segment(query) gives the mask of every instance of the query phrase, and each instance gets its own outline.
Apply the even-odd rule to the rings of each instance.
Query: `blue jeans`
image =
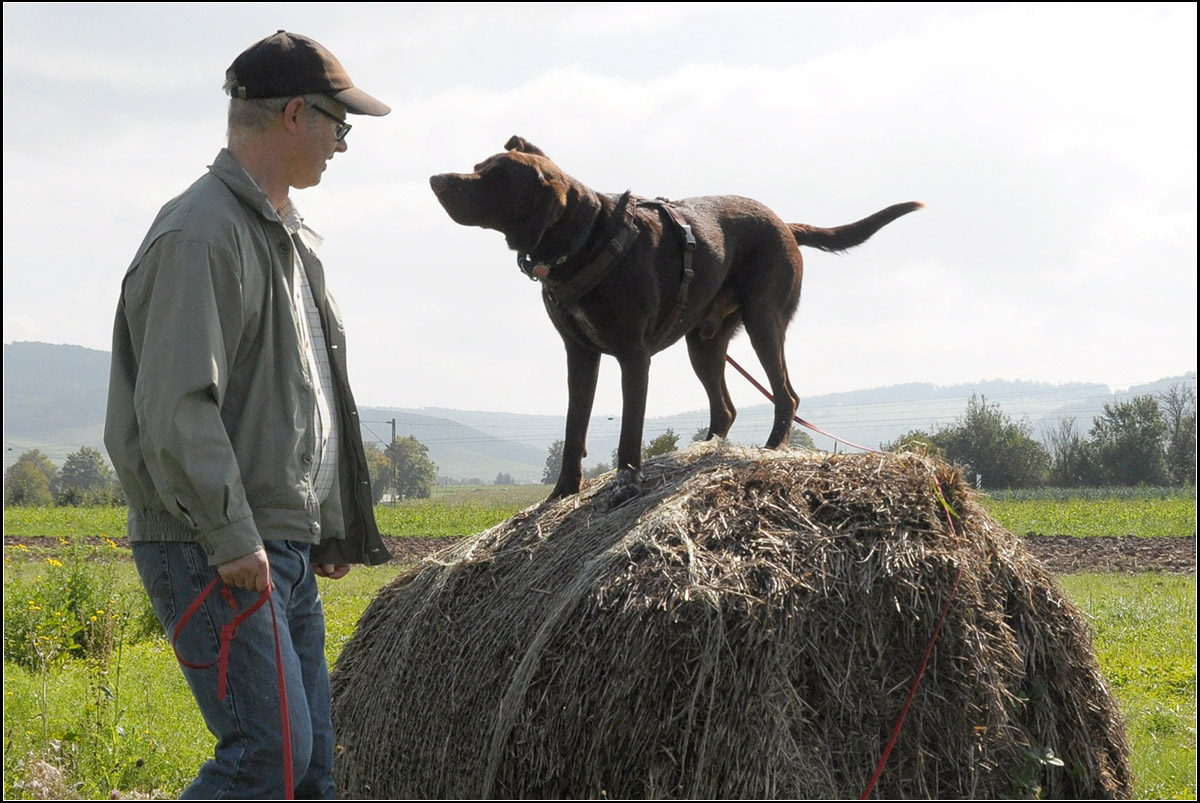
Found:
[[[217,739],[214,757],[205,763],[181,797],[185,799],[253,798],[281,799],[285,796],[280,697],[278,688],[271,606],[265,604],[241,624],[229,649],[226,698],[217,700],[218,670],[181,667],[208,727]],[[310,545],[297,542],[272,540],[265,543],[274,590],[272,596],[278,627],[287,692],[296,798],[335,798],[332,776],[333,743],[328,672],[324,653],[325,627],[322,604],[309,560]],[[217,574],[202,548],[192,543],[154,542],[133,544],[133,554],[142,582],[169,638],[181,616]],[[217,659],[222,626],[237,616],[219,592],[220,582],[180,632],[176,647],[180,656],[192,663],[203,664]],[[231,589],[240,612],[254,604],[260,595],[245,590]]]

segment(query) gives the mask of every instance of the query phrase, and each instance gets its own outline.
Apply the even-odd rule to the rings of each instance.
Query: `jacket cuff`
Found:
[[[217,566],[252,553],[262,548],[263,544],[252,517],[247,517],[223,527],[198,536],[197,540],[208,556],[208,565]]]

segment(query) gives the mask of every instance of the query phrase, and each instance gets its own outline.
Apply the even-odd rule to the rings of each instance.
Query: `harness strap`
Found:
[[[182,665],[194,669],[206,669],[218,664],[218,700],[224,700],[227,692],[227,678],[229,649],[238,629],[243,622],[265,604],[269,605],[271,611],[278,682],[280,697],[285,794],[288,800],[294,800],[294,784],[289,713],[278,624],[271,592],[274,587],[268,587],[254,604],[240,614],[229,585],[221,585],[221,595],[235,614],[234,619],[222,627],[218,657],[213,661],[202,664],[190,662],[181,656],[177,647],[177,641],[183,629],[221,579],[217,577],[205,587],[180,618],[173,632],[171,642],[175,656]]]
[[[570,279],[559,285],[548,280],[543,286],[545,295],[559,307],[564,308],[576,302],[593,290],[628,251],[641,232],[635,223],[637,206],[653,206],[664,211],[679,232],[684,243],[683,272],[676,305],[669,316],[662,321],[650,341],[655,350],[667,341],[686,308],[690,285],[694,277],[693,262],[697,241],[692,228],[667,198],[654,199],[634,198],[628,191],[621,196],[614,213],[621,212],[621,221],[612,237],[601,252]],[[518,265],[529,278],[546,280],[552,276],[551,269],[566,261],[567,257],[560,258],[554,266],[535,262],[526,255],[518,255]]]
[[[661,322],[651,340],[652,347],[656,350],[667,342],[683,314],[686,307],[690,285],[694,276],[693,261],[697,243],[692,227],[686,222],[673,203],[666,198],[660,197],[653,200],[639,199],[638,204],[644,206],[654,206],[664,211],[680,234],[684,242],[683,270],[677,302],[671,314]]]
[[[614,213],[620,212],[620,222],[613,236],[599,254],[570,279],[560,284],[547,282],[543,285],[545,293],[560,307],[567,307],[581,299],[601,282],[624,254],[626,254],[640,233],[640,229],[635,225],[635,205],[630,202],[631,193],[626,192],[620,199]]]

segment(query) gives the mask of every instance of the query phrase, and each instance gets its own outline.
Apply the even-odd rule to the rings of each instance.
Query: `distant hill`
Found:
[[[60,467],[68,455],[85,445],[104,453],[102,437],[109,373],[109,353],[76,346],[28,342],[20,342],[3,347],[4,399],[4,466],[7,470],[24,451],[37,448]]]
[[[37,448],[58,465],[83,445],[104,452],[103,431],[111,353],[71,345],[19,342],[4,345],[4,408],[5,470],[26,450]],[[502,471],[523,482],[541,481],[547,449],[507,440],[501,435],[482,432],[444,416],[402,409],[360,408],[364,441],[376,443],[382,448],[391,440],[391,420],[396,419],[396,436],[415,436],[426,446],[442,477],[476,478],[489,483]]]
[[[1105,403],[1147,393],[1157,394],[1180,382],[1196,387],[1196,371],[1114,393],[1106,385],[1079,383],[1062,385],[1016,381],[991,381],[950,386],[914,383],[804,398],[799,416],[848,441],[875,448],[913,429],[931,430],[950,424],[962,414],[971,395],[977,393],[998,404],[1012,420],[1029,419],[1035,438],[1065,415],[1076,418],[1078,431],[1086,433]],[[20,342],[4,345],[4,407],[5,469],[26,449],[37,448],[58,464],[83,445],[103,451],[102,435],[110,353],[69,345]],[[503,471],[521,482],[539,482],[550,444],[563,437],[566,417],[432,408],[411,409],[361,407],[364,439],[382,446],[391,440],[393,419],[396,435],[413,436],[426,445],[442,477],[490,482]],[[601,416],[591,420],[585,467],[609,461],[619,439],[620,419]],[[771,429],[772,409],[766,404],[742,408],[729,437],[741,443],[761,445]],[[671,428],[685,445],[700,426],[707,426],[708,411],[699,409],[646,421],[644,436],[647,441]],[[817,448],[834,450],[834,441],[812,432]]]

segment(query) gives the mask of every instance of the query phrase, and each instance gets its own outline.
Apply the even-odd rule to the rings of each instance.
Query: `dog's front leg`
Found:
[[[549,499],[554,499],[578,493],[582,483],[582,459],[586,454],[585,443],[597,382],[601,354],[565,339],[567,355],[569,401],[561,467],[558,479]]]
[[[641,448],[648,384],[650,357],[646,352],[618,357],[622,376],[623,414],[616,467],[617,471],[611,493],[610,506],[615,507],[640,495],[640,481]]]

